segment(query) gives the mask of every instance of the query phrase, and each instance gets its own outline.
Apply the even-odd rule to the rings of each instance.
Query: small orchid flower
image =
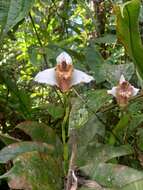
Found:
[[[62,52],[56,59],[57,64],[56,67],[55,67],[39,72],[36,76],[34,80],[40,83],[44,83],[49,85],[52,86],[56,86],[63,92],[67,92],[71,87],[80,83],[88,83],[95,79],[91,76],[79,70],[75,69],[74,68],[73,66],[71,57],[65,52]]]
[[[138,89],[133,86],[127,81],[125,79],[123,75],[121,75],[119,82],[119,84],[111,89],[112,90],[107,90],[107,93],[113,95],[116,99],[120,107],[125,107],[128,103],[129,99],[134,96],[137,95],[137,94],[139,90],[140,89]]]

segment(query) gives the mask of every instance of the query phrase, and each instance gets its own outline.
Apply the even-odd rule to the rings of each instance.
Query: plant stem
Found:
[[[67,177],[66,190],[72,189],[71,188],[72,182],[73,176],[72,178],[72,174],[71,172],[75,170],[75,164],[77,153],[77,134],[75,129],[74,128],[70,134],[70,144],[72,145],[72,149],[71,156],[69,162],[68,172]]]
[[[67,127],[66,129],[67,125],[67,122],[69,117],[70,107],[68,94],[64,94],[63,96],[64,98],[65,114],[62,125],[62,137],[63,145],[63,149],[64,153],[63,151],[64,165],[64,172],[66,176],[68,165],[68,145],[66,140],[67,138]]]

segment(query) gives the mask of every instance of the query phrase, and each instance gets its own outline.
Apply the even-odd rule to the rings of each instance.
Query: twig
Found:
[[[118,107],[117,102],[116,104],[112,105],[114,104],[107,105],[109,106],[104,106],[100,108],[98,108],[100,109],[95,112],[93,110],[92,111],[90,107],[90,110],[94,113],[98,113],[99,112],[103,113],[107,111],[111,110],[117,107]],[[131,98],[129,101],[131,103],[135,101],[133,100],[139,100],[137,99],[143,98],[143,92],[140,93],[140,94],[136,96]],[[89,109],[89,106],[88,106],[86,101],[82,98],[83,97],[79,95],[77,91],[73,88],[73,89],[75,93],[87,106]]]
[[[30,12],[29,15],[29,16],[34,30],[39,44],[42,49],[43,47],[43,45],[40,38],[35,25],[33,18]],[[47,59],[45,53],[43,53],[43,56],[47,69],[48,67]]]
[[[77,152],[77,137],[76,132],[73,128],[70,134],[70,139],[72,146],[72,151],[70,160],[69,165],[68,173],[67,177],[66,190],[70,190],[72,185],[73,177],[73,172],[75,168],[75,163]],[[78,183],[77,181],[76,183]]]

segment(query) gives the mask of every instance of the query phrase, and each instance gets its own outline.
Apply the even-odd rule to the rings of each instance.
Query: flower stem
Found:
[[[69,98],[68,94],[64,94],[63,96],[64,100],[65,112],[65,114],[62,125],[62,136],[63,146],[63,150],[64,166],[64,171],[65,175],[66,175],[68,167],[68,150],[67,137],[67,133],[68,129],[67,128],[67,124],[69,117],[70,107]]]

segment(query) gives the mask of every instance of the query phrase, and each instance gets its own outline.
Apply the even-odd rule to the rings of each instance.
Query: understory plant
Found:
[[[77,1],[39,0],[35,1],[19,0],[11,0],[7,1],[0,1],[0,30],[1,34],[0,41],[1,45],[0,78],[0,189],[43,190],[129,190],[143,190],[143,131],[142,127],[143,121],[143,102],[142,86],[143,72],[142,68],[143,48],[140,33],[140,29],[142,14],[141,0],[132,0],[119,4],[108,1]]]

